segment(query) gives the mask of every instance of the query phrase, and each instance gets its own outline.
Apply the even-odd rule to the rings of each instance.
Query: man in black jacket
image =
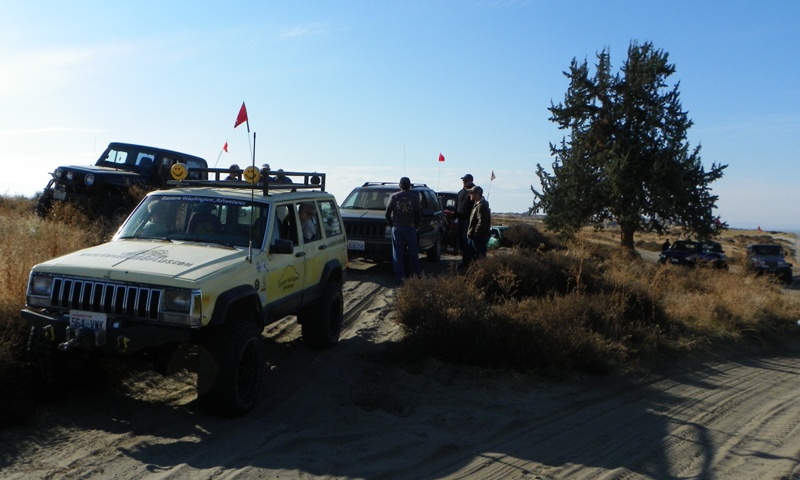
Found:
[[[455,215],[458,225],[457,231],[459,248],[462,253],[462,261],[465,266],[469,263],[470,259],[469,249],[467,243],[467,229],[474,202],[470,200],[467,190],[474,186],[472,174],[467,174],[461,177],[463,184],[462,189],[458,192],[457,197]]]

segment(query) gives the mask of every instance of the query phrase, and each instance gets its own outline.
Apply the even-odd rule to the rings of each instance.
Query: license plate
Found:
[[[107,316],[105,313],[92,312],[75,310],[71,310],[69,313],[69,322],[71,327],[78,328],[83,328],[98,332],[106,332]]]
[[[351,250],[364,251],[365,249],[365,241],[361,240],[348,240],[348,249]]]
[[[57,189],[53,191],[53,197],[58,200],[65,200],[66,198],[66,191],[64,190]]]

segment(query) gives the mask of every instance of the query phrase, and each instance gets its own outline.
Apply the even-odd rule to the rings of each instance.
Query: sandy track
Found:
[[[122,392],[104,389],[54,404],[32,424],[0,432],[0,478],[19,479],[54,478],[300,478],[631,479],[635,478],[762,479],[800,479],[800,366],[798,352],[788,352],[768,358],[743,358],[673,366],[663,374],[640,378],[616,376],[587,378],[557,383],[427,361],[413,367],[388,363],[378,355],[387,342],[398,339],[402,332],[392,320],[392,276],[387,266],[356,265],[344,287],[347,317],[341,343],[324,353],[305,349],[299,339],[299,328],[289,319],[268,327],[265,341],[270,367],[262,400],[255,410],[243,418],[228,420],[208,416],[195,406],[192,375],[162,378],[144,372],[133,378]],[[441,269],[455,258],[446,256]]]

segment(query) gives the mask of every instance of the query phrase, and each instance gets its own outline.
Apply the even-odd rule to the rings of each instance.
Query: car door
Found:
[[[266,235],[269,240],[263,263],[258,266],[265,271],[266,279],[263,303],[267,305],[270,316],[281,316],[285,312],[295,311],[302,300],[303,281],[305,272],[304,245],[296,243],[296,238],[293,238],[288,226],[294,213],[294,205],[291,203],[275,204],[273,210],[268,217],[268,225]],[[277,253],[274,247],[278,241],[292,241],[291,251],[286,253]]]

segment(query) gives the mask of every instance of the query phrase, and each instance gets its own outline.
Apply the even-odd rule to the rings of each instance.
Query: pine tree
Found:
[[[700,160],[700,146],[690,149],[686,134],[693,123],[682,108],[677,84],[669,88],[666,81],[675,71],[666,54],[649,43],[640,45],[633,41],[629,46],[627,60],[618,74],[612,76],[610,55],[606,49],[598,54],[593,77],[585,60],[581,65],[574,58],[566,75],[570,82],[563,103],[550,106],[551,121],[570,134],[557,145],[550,143],[551,155],[555,158],[550,174],[538,163],[536,172],[541,184],[541,192],[532,187],[535,198],[531,213],[542,212],[546,214],[545,225],[569,236],[588,223],[598,228],[611,219],[621,228],[621,246],[634,250],[634,233],[645,231],[664,232],[667,227],[677,225],[701,238],[708,237],[727,225],[714,218],[713,211],[718,197],[712,194],[708,184],[720,178],[727,165],[714,165],[706,172]]]

